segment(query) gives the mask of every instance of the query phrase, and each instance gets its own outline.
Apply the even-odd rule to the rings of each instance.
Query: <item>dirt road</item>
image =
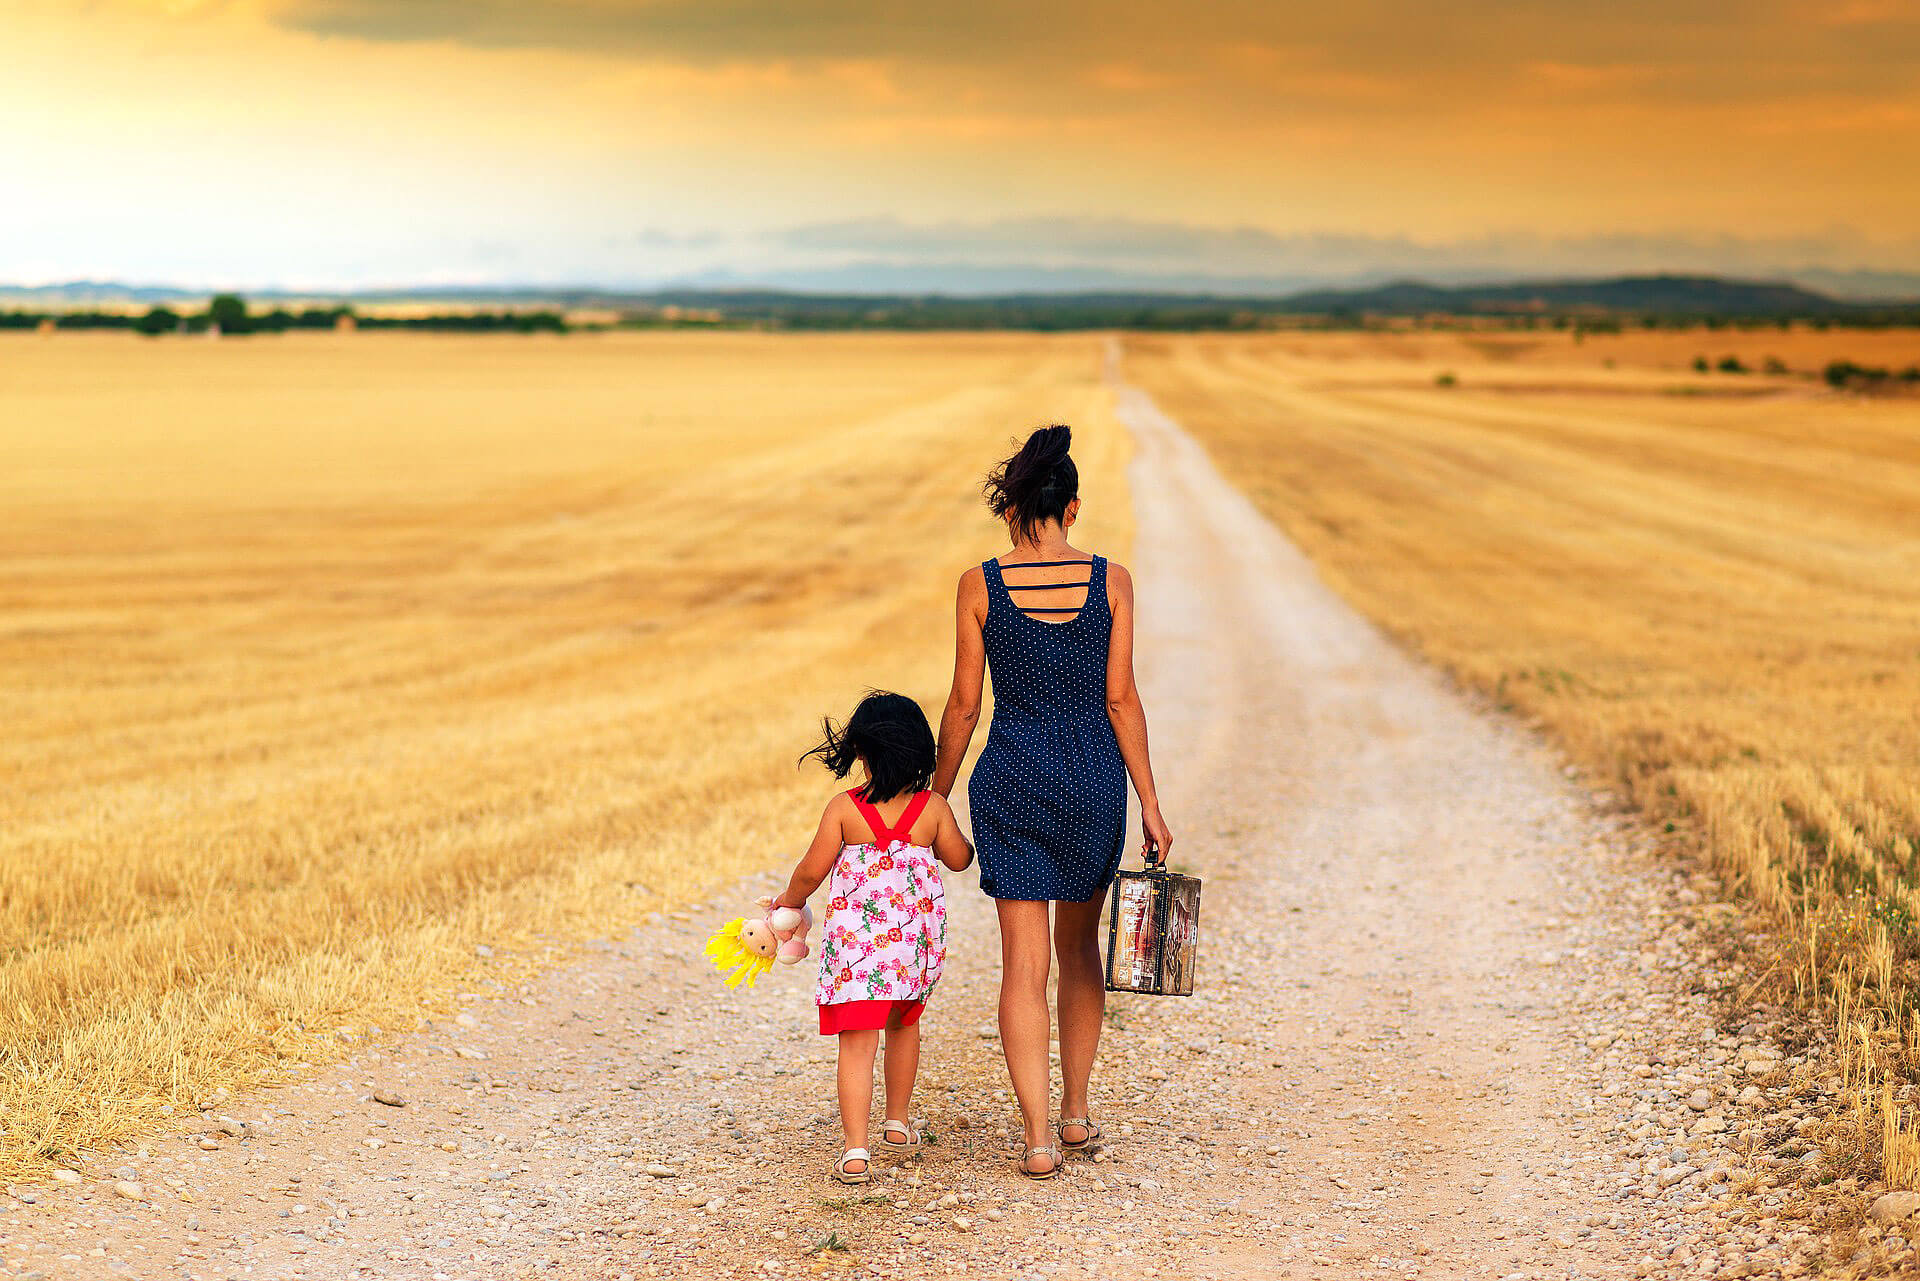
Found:
[[[121,1155],[90,1156],[80,1183],[16,1190],[0,1220],[0,1276],[456,1278],[783,1274],[846,1268],[884,1276],[1624,1276],[1775,1267],[1787,1254],[1729,1226],[1723,1168],[1685,1137],[1696,1116],[1739,1118],[1714,1074],[1723,1059],[1673,941],[1675,885],[1527,734],[1476,708],[1362,622],[1140,392],[1120,389],[1140,447],[1135,466],[1143,687],[1179,863],[1207,878],[1199,994],[1190,999],[1114,998],[1096,1093],[1110,1147],[1049,1184],[1016,1177],[1005,1141],[1014,1121],[991,1027],[998,943],[973,875],[950,877],[953,961],[929,1014],[920,1103],[937,1141],[916,1161],[881,1157],[875,1183],[850,1195],[823,1177],[835,1148],[831,1045],[813,1033],[808,967],[778,971],[751,993],[726,994],[698,953],[707,932],[743,906],[746,888],[654,922],[529,985],[474,993],[463,1014],[296,1086],[213,1108],[204,1124]],[[1671,1093],[1699,1077],[1709,1104],[1689,1112]],[[1648,1139],[1672,1110],[1680,1139]]]

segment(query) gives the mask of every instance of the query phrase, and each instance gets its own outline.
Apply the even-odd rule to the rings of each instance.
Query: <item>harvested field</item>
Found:
[[[1126,372],[1208,445],[1223,468],[1312,555],[1332,584],[1403,641],[1551,732],[1583,766],[1615,782],[1643,812],[1710,856],[1748,901],[1783,925],[1790,951],[1756,961],[1752,981],[1785,984],[1819,1010],[1837,1039],[1861,1103],[1853,1148],[1867,1166],[1882,1156],[1891,1182],[1920,1185],[1920,1153],[1907,1094],[1920,1063],[1914,987],[1920,980],[1920,715],[1920,405],[1835,394],[1805,378],[1693,374],[1692,354],[1779,347],[1796,368],[1846,356],[1902,366],[1920,358],[1920,337],[1836,332],[1775,335],[1488,336],[1420,333],[1127,339]],[[1737,382],[1774,391],[1758,398],[1643,394]]]
[[[951,585],[961,566],[995,550],[999,532],[977,501],[977,478],[1013,435],[1051,417],[1075,423],[1094,541],[1123,547],[1131,517],[1097,338],[582,334],[564,339],[311,335],[219,342],[63,335],[0,344],[0,601],[0,778],[0,1178],[41,1170],[40,1159],[124,1135],[217,1089],[288,1073],[378,1029],[406,1028],[472,976],[481,944],[528,957],[784,860],[809,830],[821,780],[793,766],[823,712],[843,713],[863,686],[890,685],[937,706],[947,679]]]

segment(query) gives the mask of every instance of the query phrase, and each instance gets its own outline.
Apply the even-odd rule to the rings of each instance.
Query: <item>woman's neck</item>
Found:
[[[1038,531],[1033,538],[1014,537],[1013,550],[1025,558],[1037,560],[1052,560],[1067,559],[1074,550],[1069,543],[1063,529],[1056,525]]]

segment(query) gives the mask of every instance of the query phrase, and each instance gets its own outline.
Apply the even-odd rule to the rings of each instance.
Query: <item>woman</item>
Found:
[[[999,1029],[1026,1135],[1019,1170],[1032,1179],[1051,1178],[1063,1164],[1062,1150],[1086,1150],[1103,1137],[1087,1106],[1089,1081],[1102,1025],[1105,989],[1098,936],[1105,893],[1117,870],[1124,842],[1127,775],[1140,796],[1147,860],[1164,861],[1173,841],[1159,808],[1150,764],[1145,720],[1132,669],[1133,586],[1126,569],[1073,547],[1066,538],[1080,511],[1077,470],[1069,455],[1070,428],[1053,425],[1038,431],[986,480],[987,504],[1007,524],[1013,548],[962,575],[958,589],[955,675],[940,730],[933,790],[948,796],[978,722],[985,665],[992,664],[996,706],[988,742],[969,781],[970,812],[984,890],[996,900],[1003,946]],[[1059,961],[1058,1008],[1063,1095],[1057,1147],[1049,1123],[1049,1015],[1046,998],[1050,951]]]

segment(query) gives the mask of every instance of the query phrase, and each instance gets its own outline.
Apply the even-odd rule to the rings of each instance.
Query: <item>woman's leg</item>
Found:
[[[890,1027],[886,1032],[884,1057],[885,1119],[906,1123],[911,1130],[910,1102],[917,1075],[921,1043],[919,1022],[910,1025]]]
[[[877,1029],[840,1032],[837,1078],[838,1094],[846,1149],[868,1148],[873,1070],[880,1034]],[[854,1175],[863,1172],[867,1167],[858,1161],[848,1163],[847,1172]]]
[[[1026,1143],[1031,1147],[1051,1146],[1050,1120],[1049,1017],[1046,995],[1050,948],[1047,901],[996,900],[1002,938],[1003,968],[999,1008],[999,1028],[1014,1092],[1022,1112]],[[1040,1156],[1029,1166],[1032,1173],[1044,1173],[1048,1160]]]
[[[1099,938],[1105,899],[1101,896],[1083,903],[1060,902],[1055,906],[1053,940],[1058,963],[1058,1019],[1063,1090],[1061,1116],[1075,1118],[1089,1118],[1089,1083],[1103,1024],[1105,985]],[[1067,1143],[1084,1143],[1090,1134],[1079,1126],[1063,1127],[1062,1138]]]

